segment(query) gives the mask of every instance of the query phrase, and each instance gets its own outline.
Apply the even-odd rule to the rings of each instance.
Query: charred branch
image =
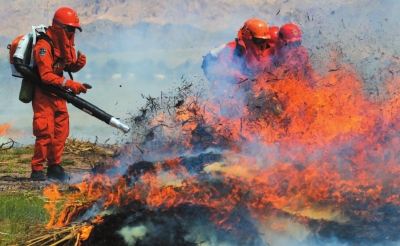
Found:
[[[0,144],[0,150],[8,150],[12,148],[13,148],[13,147],[16,142],[10,138],[8,140],[10,141]]]

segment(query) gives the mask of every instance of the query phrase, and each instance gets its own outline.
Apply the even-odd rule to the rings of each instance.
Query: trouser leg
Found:
[[[36,137],[34,150],[34,154],[32,158],[31,163],[32,170],[39,171],[43,169],[43,166],[46,161],[49,152],[51,148],[54,136],[54,108],[50,97],[36,91],[32,102],[33,112],[34,110],[33,125],[33,135]]]
[[[60,164],[62,160],[61,158],[64,148],[66,140],[69,134],[69,116],[65,100],[58,98],[56,103],[57,109],[55,113],[54,122],[54,138],[48,157],[48,165]]]

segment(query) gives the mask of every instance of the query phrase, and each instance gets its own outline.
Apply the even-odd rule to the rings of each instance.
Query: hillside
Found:
[[[35,2],[27,0],[16,0],[12,1],[0,0],[2,21],[0,23],[1,32],[0,37],[0,43],[3,47],[14,38],[29,31],[32,25],[45,24],[50,24],[55,10],[63,5],[67,5],[75,9],[79,15],[85,31],[76,36],[79,43],[94,48],[94,51],[105,50],[110,53],[116,50],[106,50],[112,45],[123,47],[129,44],[143,47],[167,49],[189,47],[193,45],[205,47],[215,46],[222,42],[233,39],[237,30],[248,17],[258,17],[264,19],[271,25],[280,25],[291,20],[301,25],[304,30],[305,43],[310,49],[319,43],[325,42],[321,47],[325,49],[328,42],[337,39],[343,40],[343,50],[351,42],[363,45],[367,42],[380,45],[391,42],[390,40],[396,38],[393,34],[399,28],[396,24],[396,9],[400,8],[400,3],[387,0],[377,2],[369,0],[353,1],[338,0],[332,1],[323,0],[318,2],[310,0],[299,1],[293,0],[260,0],[244,1],[220,0],[216,1],[206,0],[183,1],[137,0],[89,0],[83,1],[71,0],[66,3],[56,0],[40,0]]]
[[[277,13],[279,10],[283,16],[294,9],[305,9],[307,5],[313,3],[314,6],[322,5],[326,5],[326,1],[319,1],[322,3],[317,4],[313,1],[309,0],[303,1],[300,5],[298,1],[290,0],[262,0],[242,1],[222,0],[216,1],[206,0],[184,1],[170,1],[150,0],[146,1],[140,0],[136,1],[118,0],[103,0],[89,1],[71,0],[67,2],[63,2],[54,0],[40,0],[35,2],[27,0],[16,0],[12,1],[2,0],[2,8],[1,13],[2,19],[1,26],[3,35],[8,37],[17,35],[19,30],[30,26],[30,23],[49,23],[55,10],[62,5],[67,5],[77,10],[81,18],[82,24],[88,24],[96,20],[103,19],[108,19],[115,23],[121,24],[125,26],[130,26],[142,21],[163,24],[169,23],[176,24],[186,23],[205,29],[214,31],[228,28],[233,25],[236,26],[251,14],[257,14],[261,16],[266,16]],[[350,1],[337,0],[335,1],[329,1],[329,6],[335,7]]]
[[[34,2],[27,0],[15,0],[13,1],[1,0],[2,9],[0,11],[2,18],[0,25],[2,31],[1,35],[7,37],[13,37],[21,33],[21,30],[29,30],[30,26],[39,23],[49,24],[53,14],[56,9],[61,6],[66,5],[75,9],[78,13],[81,19],[81,24],[86,25],[97,21],[106,19],[119,26],[131,26],[141,22],[145,22],[156,23],[162,25],[166,24],[179,25],[186,24],[211,32],[238,28],[247,18],[255,16],[266,17],[274,17],[274,20],[267,19],[267,22],[281,22],[283,18],[287,18],[297,13],[309,10],[312,8],[319,9],[320,15],[327,11],[336,9],[342,5],[352,5],[361,1],[346,1],[342,0],[330,1],[319,1],[319,3],[309,0],[302,1],[288,0],[264,0],[240,1],[224,0],[214,1],[208,0],[178,1],[168,0],[170,1],[150,0],[146,1],[140,0],[136,1],[118,0],[93,0],[89,1],[71,0],[67,3],[54,0],[39,0]]]

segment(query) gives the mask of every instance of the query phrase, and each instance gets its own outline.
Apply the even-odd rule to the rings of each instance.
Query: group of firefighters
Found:
[[[253,18],[246,21],[239,30],[235,41],[220,45],[205,56],[202,66],[205,75],[209,81],[238,81],[248,79],[256,79],[258,75],[266,70],[271,71],[288,70],[285,68],[290,67],[290,71],[297,73],[307,73],[311,71],[308,62],[308,51],[301,46],[302,34],[298,26],[290,23],[283,25],[280,29],[276,26],[268,27],[267,23],[259,19]],[[32,170],[30,178],[37,181],[51,179],[65,180],[66,175],[62,166],[61,158],[69,131],[69,117],[65,100],[36,86],[34,92],[32,104],[34,114],[33,119],[33,134],[36,138],[33,157],[31,163]],[[87,89],[82,84],[64,76],[62,71],[77,72],[86,65],[86,56],[80,53],[76,55],[74,45],[74,36],[76,28],[81,31],[78,14],[72,9],[67,7],[62,7],[55,12],[52,23],[46,30],[46,35],[50,38],[51,42],[40,38],[33,50],[34,63],[38,70],[41,80],[45,83],[65,89],[70,90],[76,94],[85,93]],[[47,172],[42,171],[47,164]]]
[[[301,45],[302,39],[302,33],[298,25],[291,23],[284,24],[280,28],[276,26],[268,27],[267,23],[262,20],[255,18],[251,18],[245,22],[243,26],[239,29],[236,39],[231,42],[223,44],[210,51],[203,59],[202,68],[206,77],[210,82],[221,81],[232,83],[247,80],[251,81],[267,74],[274,76],[276,79],[280,79],[284,76],[288,75],[303,76],[310,81],[310,85],[312,85],[312,69],[309,63],[309,57],[307,49]]]

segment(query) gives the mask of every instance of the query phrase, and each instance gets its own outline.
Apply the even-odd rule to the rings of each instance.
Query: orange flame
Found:
[[[7,130],[12,127],[13,124],[11,123],[6,123],[2,125],[0,125],[0,136],[5,136],[7,134]]]
[[[309,88],[307,81],[291,78],[271,83],[256,81],[250,86],[253,94],[245,97],[248,104],[243,106],[243,98],[236,98],[228,88],[225,95],[200,102],[189,98],[193,103],[179,109],[174,119],[168,119],[171,125],[182,127],[175,132],[167,127],[164,132],[171,135],[180,132],[186,148],[191,148],[196,138],[195,129],[200,126],[207,128],[205,132],[213,137],[212,145],[227,148],[222,162],[209,164],[204,171],[209,172],[209,181],[197,175],[191,175],[180,165],[181,159],[170,159],[158,164],[155,171],[145,173],[131,186],[122,176],[88,175],[85,182],[77,185],[79,192],[63,197],[68,202],[56,221],[55,209],[50,203],[47,208],[52,216],[48,226],[70,223],[78,212],[77,205],[71,211],[71,203],[79,196],[94,200],[106,198],[104,203],[96,203],[106,209],[111,206],[122,206],[136,200],[152,209],[166,210],[181,204],[205,205],[212,213],[211,219],[221,228],[230,229],[240,218],[233,213],[240,208],[246,208],[254,218],[264,221],[274,216],[276,210],[307,214],[327,208],[334,213],[345,208],[357,208],[357,204],[366,204],[370,207],[382,206],[387,203],[400,204],[398,197],[400,179],[398,161],[400,150],[400,96],[395,93],[399,88],[399,79],[386,82],[387,97],[373,100],[365,98],[361,81],[350,67],[330,74],[319,80],[315,88]],[[54,185],[44,192],[53,202],[61,198]],[[285,230],[285,224],[272,223],[270,228],[274,230]],[[167,121],[167,114],[154,121],[154,125]],[[214,184],[215,180],[222,181],[222,188]],[[299,222],[308,220],[299,216]],[[254,103],[261,100],[260,106]]]
[[[45,208],[48,212],[50,215],[50,219],[47,225],[46,224],[46,228],[50,228],[52,227],[56,217],[57,211],[55,204],[55,202],[59,200],[61,198],[61,194],[59,193],[56,185],[54,184],[52,184],[44,188],[44,196],[48,197],[49,199],[49,203],[45,204]]]
[[[84,241],[87,240],[93,228],[93,225],[88,225],[90,226],[85,226],[80,229],[81,234],[80,235],[80,240]]]

